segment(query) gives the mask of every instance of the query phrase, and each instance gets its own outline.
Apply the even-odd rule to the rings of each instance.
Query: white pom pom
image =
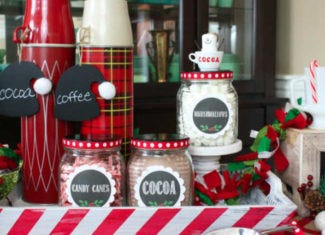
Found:
[[[98,89],[100,96],[104,99],[108,100],[114,98],[116,94],[116,90],[115,86],[111,83],[106,81],[107,82],[102,82],[98,87]]]
[[[52,89],[52,83],[50,79],[42,77],[42,78],[37,78],[33,86],[34,89],[37,94],[44,95],[49,94]]]
[[[314,223],[316,228],[320,230],[321,232],[322,230],[322,235],[324,235],[325,233],[325,211],[321,211],[323,212],[319,212],[315,218]]]

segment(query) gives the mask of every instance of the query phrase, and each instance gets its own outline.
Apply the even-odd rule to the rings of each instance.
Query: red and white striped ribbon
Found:
[[[0,208],[0,234],[27,234],[31,235],[48,234],[146,234],[199,234],[221,228],[230,227],[239,227],[243,226],[249,228],[260,229],[271,228],[277,225],[287,224],[296,215],[296,206],[288,205],[285,204],[280,206],[247,206],[213,207],[200,207],[158,208],[134,208],[130,207],[116,208],[66,208],[62,207],[36,208]]]
[[[318,94],[317,83],[316,68],[320,67],[318,61],[314,59],[315,60],[311,61],[309,68],[310,76],[310,82],[311,92],[313,103],[317,104],[318,100]]]

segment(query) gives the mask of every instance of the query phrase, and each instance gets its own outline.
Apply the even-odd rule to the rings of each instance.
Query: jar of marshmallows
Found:
[[[103,141],[92,141],[73,138],[64,138],[63,141],[65,152],[61,160],[59,176],[60,182],[60,191],[59,204],[63,206],[92,207],[122,206],[126,203],[125,194],[125,165],[123,157],[120,151],[122,139],[111,139]]]
[[[177,95],[177,128],[179,134],[189,137],[191,146],[206,146],[210,147],[230,145],[234,143],[237,139],[238,129],[238,96],[232,84],[233,73],[230,71],[216,71],[214,72],[182,72],[181,75],[182,82]]]

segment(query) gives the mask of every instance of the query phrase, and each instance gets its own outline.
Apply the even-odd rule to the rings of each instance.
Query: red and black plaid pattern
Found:
[[[116,88],[116,96],[111,100],[104,100],[99,97],[97,99],[101,112],[99,116],[93,119],[82,122],[81,133],[85,136],[95,139],[107,136],[114,135],[120,136],[123,140],[122,147],[122,153],[128,156],[130,140],[133,134],[133,48],[93,47],[81,47],[80,49],[81,63],[93,65],[100,70],[106,81],[113,83]]]

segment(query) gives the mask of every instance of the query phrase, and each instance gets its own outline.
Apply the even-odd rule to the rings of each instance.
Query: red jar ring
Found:
[[[232,79],[233,77],[233,73],[234,72],[225,70],[225,71],[206,72],[181,72],[180,75],[181,79],[184,80],[217,80],[228,79]]]
[[[146,134],[144,135],[140,135],[131,139],[131,145],[133,148],[151,150],[161,150],[174,149],[187,148],[189,145],[189,138],[183,136],[177,135],[172,135],[150,134]]]
[[[98,149],[107,149],[121,147],[122,141],[122,139],[113,139],[105,141],[97,141],[81,140],[64,138],[63,141],[63,145],[64,147],[80,149],[93,149],[91,150]]]

